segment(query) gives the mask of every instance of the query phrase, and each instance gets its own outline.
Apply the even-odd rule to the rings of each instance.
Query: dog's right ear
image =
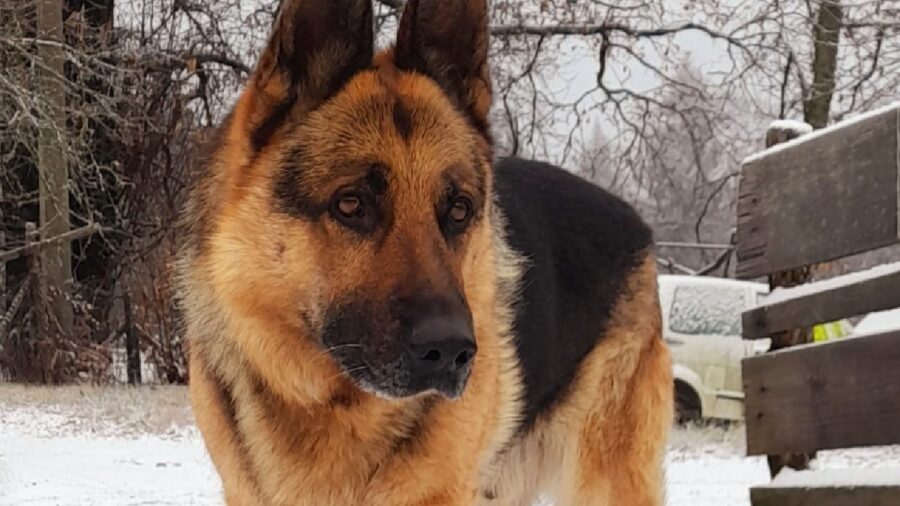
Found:
[[[371,0],[283,0],[275,23],[274,30],[242,97],[236,119],[242,122],[254,152],[261,150],[290,116],[310,112],[334,95],[360,70],[370,67],[374,53],[374,32]]]

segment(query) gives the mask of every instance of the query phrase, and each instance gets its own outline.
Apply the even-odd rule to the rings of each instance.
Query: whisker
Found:
[[[329,354],[335,351],[342,350],[340,349],[355,348],[361,349],[364,347],[360,344],[356,343],[352,343],[348,344],[338,345],[320,350],[317,355],[317,358],[321,358],[323,357],[327,358],[331,358]]]
[[[343,370],[339,373],[328,379],[327,382],[341,377],[345,377],[348,379],[352,380],[351,374],[359,371],[366,370],[367,366],[364,365],[356,367],[343,371]]]
[[[326,349],[323,351],[329,352],[344,348],[360,348],[364,347],[360,344],[354,343],[349,343],[351,344],[346,344],[334,346]]]

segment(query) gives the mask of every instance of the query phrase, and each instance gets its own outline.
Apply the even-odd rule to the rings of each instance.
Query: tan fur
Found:
[[[560,505],[661,506],[662,449],[671,414],[671,364],[661,339],[654,262],[650,253],[628,279],[606,335],[584,361],[564,396],[525,436],[515,435],[522,410],[522,385],[513,342],[512,320],[523,260],[505,243],[503,214],[492,201],[491,150],[486,128],[490,101],[485,0],[409,1],[398,47],[375,58],[375,69],[361,68],[333,95],[330,64],[351,65],[361,57],[347,39],[327,39],[353,22],[324,25],[337,19],[329,9],[363,9],[364,0],[288,0],[266,53],[222,131],[185,215],[191,233],[180,260],[181,297],[190,345],[191,401],[207,447],[223,482],[228,506],[450,506],[526,504],[539,492],[556,494]],[[389,400],[363,390],[343,372],[322,342],[327,310],[350,293],[381,309],[397,294],[423,287],[435,291],[459,289],[471,314],[478,351],[463,395],[455,402],[431,394]],[[297,219],[274,197],[286,164],[297,163],[309,200],[326,200],[374,162],[390,166],[391,232],[376,240],[362,239],[331,219]],[[448,170],[471,193],[483,184],[482,215],[454,248],[447,245],[434,221],[434,203],[445,187]],[[470,39],[473,61],[461,63],[443,49],[464,24],[481,34]],[[415,22],[432,28],[425,67],[401,70],[405,58],[414,62]],[[464,74],[463,89],[447,92],[454,79],[430,79],[421,74],[451,67]],[[285,110],[281,122],[272,122],[293,92],[300,104]],[[407,110],[409,125],[398,125],[395,107]],[[300,59],[294,43],[313,48]],[[358,23],[366,33],[366,15]],[[306,74],[290,76],[298,67]]]

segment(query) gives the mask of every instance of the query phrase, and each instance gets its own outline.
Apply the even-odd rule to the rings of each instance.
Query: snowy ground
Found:
[[[222,505],[219,484],[188,410],[185,390],[180,388],[108,389],[86,388],[35,389],[0,385],[0,506],[38,505],[42,506],[71,505],[123,506],[154,505]],[[668,485],[668,506],[748,506],[748,486],[768,481],[768,475],[764,460],[743,458],[743,435],[740,428],[677,429],[672,437],[667,463]],[[822,467],[900,467],[900,448],[828,452],[820,459]]]

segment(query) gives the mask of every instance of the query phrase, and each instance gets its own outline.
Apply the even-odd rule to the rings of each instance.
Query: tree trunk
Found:
[[[814,57],[812,69],[813,77],[810,96],[806,97],[804,108],[805,121],[810,124],[816,129],[824,128],[828,124],[832,98],[835,88],[835,79],[841,30],[843,19],[843,8],[840,0],[823,0],[813,29],[814,37]]]
[[[62,5],[61,0],[37,0],[38,55],[37,84],[39,95],[44,98],[45,109],[39,132],[38,160],[40,180],[40,227],[42,239],[48,239],[68,232],[70,227],[69,204],[69,183],[68,168],[63,147],[63,140],[66,128]],[[58,241],[40,251],[40,282],[46,286],[44,291],[50,298],[52,321],[46,331],[55,334],[58,330],[63,337],[71,335],[73,323],[73,312],[71,302],[71,280],[72,276],[71,247],[69,241]],[[44,335],[42,339],[53,341],[56,336]]]

